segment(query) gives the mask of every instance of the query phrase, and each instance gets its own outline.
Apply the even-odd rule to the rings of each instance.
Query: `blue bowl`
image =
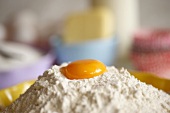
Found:
[[[113,65],[117,55],[117,47],[118,43],[117,38],[113,37],[111,38],[99,39],[86,42],[75,44],[70,45],[68,44],[64,44],[61,38],[59,37],[53,37],[51,41],[51,43],[54,49],[54,51],[56,55],[57,62],[60,64],[64,62],[69,62],[82,59],[94,59],[102,61],[104,63],[109,66],[112,65]]]

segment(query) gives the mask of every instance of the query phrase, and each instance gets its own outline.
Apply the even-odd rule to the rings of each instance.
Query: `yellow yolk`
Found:
[[[106,68],[106,66],[101,62],[97,60],[89,59],[85,60],[78,60],[73,62],[69,64],[65,67],[62,67],[60,71],[69,79],[85,79],[90,78],[101,75],[102,74],[107,71]]]

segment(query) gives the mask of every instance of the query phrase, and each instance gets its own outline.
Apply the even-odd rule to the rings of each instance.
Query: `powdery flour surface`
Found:
[[[124,69],[119,70],[114,67],[107,67],[108,71],[102,75],[90,79],[74,80],[70,80],[66,78],[59,72],[60,66],[54,66],[42,75],[38,79],[25,94],[21,95],[20,98],[15,101],[11,106],[7,107],[3,113],[170,113],[170,95],[167,94],[151,86],[141,82],[129,74],[129,72]],[[66,63],[62,65],[67,65]]]

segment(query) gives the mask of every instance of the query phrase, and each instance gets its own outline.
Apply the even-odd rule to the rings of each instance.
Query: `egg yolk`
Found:
[[[78,60],[73,62],[69,64],[65,67],[63,67],[60,69],[61,73],[69,79],[85,79],[90,78],[101,75],[102,74],[107,71],[106,66],[101,62],[97,60],[89,59],[85,59],[87,60]]]

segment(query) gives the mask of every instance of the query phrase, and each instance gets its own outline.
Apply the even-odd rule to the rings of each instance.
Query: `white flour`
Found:
[[[19,99],[15,101],[12,105],[5,109],[4,113],[170,113],[170,96],[162,91],[159,90],[151,86],[141,82],[136,79],[132,76],[124,69],[120,70],[120,71],[113,67],[107,67],[108,71],[102,75],[94,78],[89,79],[77,80],[70,80],[64,77],[59,71],[60,66],[54,66],[42,75],[44,76],[40,76],[34,85],[23,95],[21,95]]]

